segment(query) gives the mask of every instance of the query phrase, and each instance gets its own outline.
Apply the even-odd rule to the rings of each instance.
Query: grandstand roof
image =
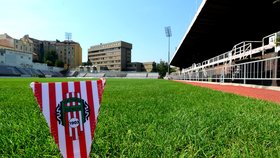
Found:
[[[171,65],[183,68],[189,67],[194,63],[199,63],[210,58],[226,52],[232,49],[233,46],[238,43],[244,41],[260,41],[263,37],[275,32],[280,31],[280,22],[279,18],[280,12],[280,0],[203,0],[193,20],[174,55],[171,61]]]

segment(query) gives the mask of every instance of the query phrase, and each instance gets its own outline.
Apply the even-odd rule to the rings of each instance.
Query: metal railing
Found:
[[[280,80],[280,56],[276,56],[278,57],[273,57],[271,58],[254,61],[238,64],[231,65],[229,64],[222,65],[211,68],[204,68],[193,70],[188,70],[183,73],[184,80],[206,81],[223,82],[229,82],[236,81],[245,83],[249,80]]]
[[[277,47],[279,43],[277,38],[280,38],[280,32],[278,32],[269,35],[262,38],[262,41],[244,41],[237,44],[233,46],[232,50],[229,51],[204,61],[200,63],[195,63],[191,66],[185,69],[183,69],[183,72],[196,71],[197,69],[201,69],[227,63],[231,63],[233,61],[237,60],[241,60],[248,57],[252,58],[252,55],[256,54],[261,53],[261,55],[264,55],[265,51],[271,49],[275,48],[274,49],[276,52],[280,49]],[[271,37],[276,37],[275,42],[270,42]],[[255,45],[259,45],[256,48]]]

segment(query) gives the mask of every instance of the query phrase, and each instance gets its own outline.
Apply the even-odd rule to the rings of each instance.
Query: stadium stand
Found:
[[[41,71],[36,69],[31,69],[30,67],[30,72],[31,70],[32,74],[39,75],[44,75]]]
[[[104,78],[105,77],[126,77],[127,75],[127,73],[125,72],[119,72],[115,71],[117,72],[113,71],[109,71],[105,72]]]
[[[183,74],[179,74],[175,72],[173,72],[169,75],[167,75],[165,79],[179,80],[184,79],[184,78]]]
[[[43,75],[47,76],[56,77],[63,77],[63,75],[61,73],[57,72],[50,71],[46,70],[39,70],[41,71]],[[35,69],[35,71],[36,71],[36,70]],[[38,71],[38,70],[37,69],[37,71]]]
[[[147,73],[127,73],[127,76],[125,77],[130,78],[147,78]]]
[[[71,70],[67,72],[66,75],[68,77],[76,77],[80,74],[79,73],[78,71],[71,71]]]
[[[85,77],[87,74],[87,72],[81,72],[76,76],[79,77]]]
[[[64,75],[59,72],[51,72],[53,73],[55,77],[64,77],[62,76]]]
[[[43,77],[47,76],[54,77],[63,77],[63,75],[59,72],[52,71],[46,70],[39,70],[31,68],[22,68],[13,66],[1,65],[0,66],[0,76],[10,76],[27,77],[36,77],[34,76]]]
[[[101,78],[105,76],[105,73],[87,73],[85,77],[90,77],[97,78]]]
[[[65,77],[63,76],[72,77],[85,77],[100,78],[104,77],[113,78],[143,78],[158,79],[160,74],[156,73],[138,72],[123,72],[115,71],[95,72],[84,72],[72,71],[68,71],[64,73],[47,70],[41,70],[29,68],[24,68],[12,66],[2,65],[0,65],[0,76],[9,76],[28,77]]]
[[[15,67],[21,74],[21,76],[31,76],[32,74],[24,69],[24,68]]]
[[[244,41],[237,44],[231,50],[217,56],[211,58],[200,63],[196,63],[186,69],[182,69],[182,73],[184,74],[184,79],[189,80],[203,81],[222,82],[229,82],[249,84],[257,84],[269,86],[279,86],[280,75],[279,71],[280,65],[279,63],[280,59],[279,53],[280,55],[280,30],[279,32],[273,33],[267,36],[263,37],[260,46],[253,47],[253,42],[255,43],[257,41]]]
[[[159,77],[159,73],[148,73],[147,75],[147,79],[148,78],[158,79]]]
[[[21,74],[15,67],[9,66],[4,66],[0,65],[0,76],[20,76]]]
[[[39,70],[45,75],[53,75],[53,73],[49,71],[45,70]]]
[[[157,73],[138,72],[129,72],[121,71],[123,72],[116,71],[112,71],[94,72],[86,72],[82,71],[76,76],[68,76],[71,77],[85,77],[100,78],[104,77],[109,78],[136,78],[143,79],[148,78],[153,79],[157,79],[159,78],[159,74]]]
[[[117,71],[106,71],[96,72],[80,71],[76,71],[70,70],[72,71],[68,71],[66,74],[67,77],[83,77],[100,78],[104,77],[109,78],[136,78],[143,79],[147,78],[152,79],[157,79],[159,78],[159,74],[157,73],[137,72],[133,72]]]

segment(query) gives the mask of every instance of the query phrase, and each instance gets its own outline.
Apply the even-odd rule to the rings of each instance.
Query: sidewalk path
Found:
[[[280,91],[276,90],[272,90],[263,88],[258,88],[250,87],[239,85],[234,84],[234,85],[225,84],[213,83],[202,82],[190,81],[181,80],[177,80],[175,81],[193,85],[195,86],[206,87],[215,90],[232,93],[240,95],[268,101],[274,102],[280,104]]]

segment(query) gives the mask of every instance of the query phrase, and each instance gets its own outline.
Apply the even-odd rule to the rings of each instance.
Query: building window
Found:
[[[30,56],[29,59],[30,60],[31,60]]]
[[[5,54],[1,53],[1,57],[2,56]]]
[[[16,49],[18,49],[18,45],[16,45]]]

